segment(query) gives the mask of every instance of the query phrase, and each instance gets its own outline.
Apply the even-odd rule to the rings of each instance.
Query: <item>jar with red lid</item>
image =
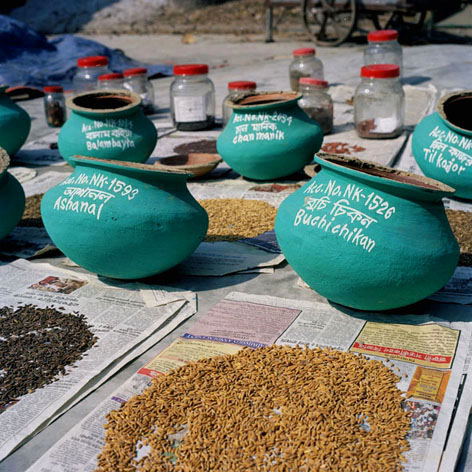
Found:
[[[321,60],[316,57],[314,48],[300,48],[293,51],[293,59],[289,66],[289,70],[290,86],[292,90],[297,91],[299,90],[299,79],[303,77],[310,77],[323,80],[324,78],[323,65]]]
[[[223,127],[227,124],[232,114],[233,110],[228,104],[227,100],[236,96],[241,93],[251,91],[255,91],[257,87],[256,82],[252,81],[233,81],[228,83],[228,95],[224,98],[223,103],[222,111],[223,121]]]
[[[368,33],[368,45],[364,51],[364,65],[377,64],[397,64],[400,68],[400,75],[402,75],[403,63],[402,48],[398,41],[398,31],[394,30],[379,30]]]
[[[401,69],[395,64],[374,64],[361,67],[361,82],[356,89],[354,96],[354,117],[355,125],[358,135],[363,138],[393,138],[399,136],[403,130],[405,110],[403,89],[399,79]]]
[[[87,57],[79,58],[77,62],[78,67],[72,81],[73,89],[76,94],[82,92],[96,90],[98,77],[101,75],[110,73],[108,66],[108,58],[105,56],[89,56]]]
[[[124,79],[123,74],[119,73],[109,73],[107,74],[103,74],[98,77],[97,88],[100,89],[119,89],[124,88],[123,83]]]
[[[174,66],[174,79],[170,87],[170,103],[171,113],[174,124],[178,130],[193,131],[208,129],[214,126],[215,112],[215,91],[213,83],[208,77],[208,65],[204,64],[185,64]]]
[[[61,127],[65,122],[67,118],[67,114],[64,95],[62,86],[54,85],[56,86],[44,86],[44,105],[47,124],[52,127]]]
[[[331,97],[328,93],[328,82],[323,80],[305,77],[300,79],[299,84],[299,90],[303,95],[298,104],[312,120],[317,121],[321,127],[324,135],[328,134],[332,131],[333,125],[333,102]]]
[[[143,110],[145,114],[150,114],[154,112],[154,90],[151,82],[148,78],[147,69],[143,67],[138,67],[125,70],[123,74],[125,78],[124,83],[124,87],[129,90],[136,93],[141,97]]]

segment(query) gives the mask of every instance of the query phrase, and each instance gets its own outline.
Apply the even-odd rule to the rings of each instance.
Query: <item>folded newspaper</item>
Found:
[[[327,304],[232,292],[218,303],[202,318],[190,326],[187,332],[140,369],[132,378],[113,393],[29,468],[30,472],[94,471],[97,463],[96,458],[104,444],[106,415],[149,386],[153,378],[191,361],[222,354],[235,353],[244,346],[255,348],[269,344],[304,345],[308,348],[330,346],[340,350],[362,354],[381,361],[402,377],[396,386],[405,393],[404,408],[411,410],[412,421],[408,440],[411,448],[405,455],[407,462],[403,465],[406,471],[452,471],[459,452],[463,431],[449,430],[460,388],[464,388],[462,396],[470,396],[471,392],[462,385],[463,374],[468,367],[469,346],[471,330],[467,323],[451,322],[430,316],[406,315],[383,315],[342,310]]]
[[[124,283],[100,280],[96,276],[58,269],[48,264],[34,264],[24,260],[18,260],[11,263],[0,263],[0,293],[2,297],[2,306],[20,307],[26,305],[32,305],[39,308],[54,307],[64,312],[73,314],[78,313],[83,315],[93,334],[98,338],[94,346],[87,351],[87,355],[65,370],[67,375],[59,375],[58,379],[32,392],[19,397],[19,401],[10,403],[0,414],[0,460],[66,410],[105,381],[116,371],[156,343],[196,311],[195,293],[156,286],[143,286],[137,283]]]

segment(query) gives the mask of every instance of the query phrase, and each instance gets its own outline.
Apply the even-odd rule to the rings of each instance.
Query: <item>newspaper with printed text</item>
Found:
[[[243,347],[256,348],[271,344],[302,345],[310,348],[327,346],[364,355],[382,361],[399,376],[398,387],[405,394],[404,408],[411,412],[411,429],[408,436],[411,449],[405,454],[407,461],[404,465],[407,472],[420,471],[431,472],[439,469],[457,396],[468,356],[471,329],[467,323],[453,322],[426,315],[380,315],[376,313],[363,313],[337,308],[328,304],[232,292],[188,328],[187,332],[158,354],[77,425],[27,470],[31,472],[93,471],[96,465],[96,458],[103,446],[105,431],[103,427],[108,412],[118,408],[134,395],[139,394],[151,383],[153,378],[191,361],[222,354],[233,354]],[[451,464],[457,458],[449,458]]]
[[[85,357],[66,368],[66,375],[59,375],[55,381],[20,397],[0,411],[0,461],[20,444],[44,427],[61,413],[72,406],[89,392],[96,388],[115,372],[161,339],[196,311],[195,293],[154,286],[143,287],[139,284],[100,280],[92,275],[62,270],[47,264],[33,264],[24,260],[18,260],[11,263],[0,263],[0,294],[3,306],[16,307],[29,304],[42,308],[49,306],[72,314],[77,312],[84,315],[93,334],[98,338],[94,346],[87,351]],[[148,291],[153,291],[153,296],[149,297]]]

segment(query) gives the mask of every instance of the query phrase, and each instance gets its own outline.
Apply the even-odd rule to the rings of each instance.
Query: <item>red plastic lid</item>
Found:
[[[400,76],[400,68],[398,65],[390,64],[373,64],[371,65],[363,66],[361,69],[361,77],[372,78],[392,78]]]
[[[228,90],[236,89],[241,90],[252,90],[256,89],[257,85],[256,82],[252,81],[233,81],[228,83]]]
[[[368,35],[368,41],[376,42],[389,41],[395,40],[399,37],[398,31],[394,30],[376,30],[378,31],[369,32]]]
[[[127,77],[130,76],[145,74],[147,74],[147,68],[142,67],[138,67],[136,68],[132,68],[128,69],[123,72],[123,75]]]
[[[315,49],[313,48],[301,48],[293,50],[293,56],[306,56],[315,55]]]
[[[174,65],[174,75],[194,75],[207,74],[209,69],[207,64],[184,64],[182,65]]]
[[[47,93],[53,93],[58,92],[56,93],[63,92],[63,87],[61,86],[45,86],[43,89],[44,92]]]
[[[94,67],[108,65],[108,58],[105,56],[91,56],[87,57],[79,58],[77,62],[78,67]]]
[[[299,84],[312,85],[318,86],[320,87],[327,88],[328,86],[328,82],[324,80],[317,79],[308,77],[304,77],[299,79]]]
[[[107,74],[104,74],[99,76],[98,79],[100,81],[112,80],[121,79],[123,78],[123,74],[119,73],[111,73]]]

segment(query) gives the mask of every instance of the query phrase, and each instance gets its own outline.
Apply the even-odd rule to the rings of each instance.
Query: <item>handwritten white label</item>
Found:
[[[468,168],[472,166],[472,155],[467,153],[472,150],[472,139],[461,136],[450,130],[441,130],[437,125],[428,135],[435,138],[432,142],[429,147],[423,148],[425,161],[430,163],[441,169],[448,174],[453,173],[460,175]]]
[[[89,176],[82,173],[77,176],[71,176],[59,185],[66,187],[63,194],[56,199],[53,208],[59,211],[70,211],[78,213],[84,213],[95,216],[99,221],[104,205],[114,198],[126,198],[130,200],[134,199],[140,190],[116,178],[111,179],[107,176],[101,173],[95,173]]]
[[[233,144],[237,144],[255,141],[281,141],[285,140],[285,131],[278,129],[280,123],[291,126],[293,117],[288,115],[275,111],[270,114],[263,112],[257,113],[239,114],[233,113],[232,117],[232,121],[235,125],[235,134],[233,138]]]
[[[293,224],[295,227],[301,225],[310,226],[334,235],[350,243],[361,247],[369,253],[375,248],[375,240],[369,237],[365,232],[372,224],[377,224],[380,218],[387,220],[391,218],[395,212],[395,207],[375,192],[366,193],[364,188],[355,184],[342,185],[337,183],[335,179],[331,179],[326,183],[317,183],[315,179],[303,192],[307,195],[302,206],[296,213]],[[362,203],[365,207],[365,212],[351,206],[351,202]],[[320,216],[315,213],[330,206],[330,213],[325,213]],[[338,222],[341,216],[342,222]]]
[[[128,119],[113,119],[109,118],[104,120],[95,120],[91,123],[83,123],[81,131],[85,136],[87,150],[89,151],[115,148],[123,150],[136,147],[133,138],[133,122]]]

